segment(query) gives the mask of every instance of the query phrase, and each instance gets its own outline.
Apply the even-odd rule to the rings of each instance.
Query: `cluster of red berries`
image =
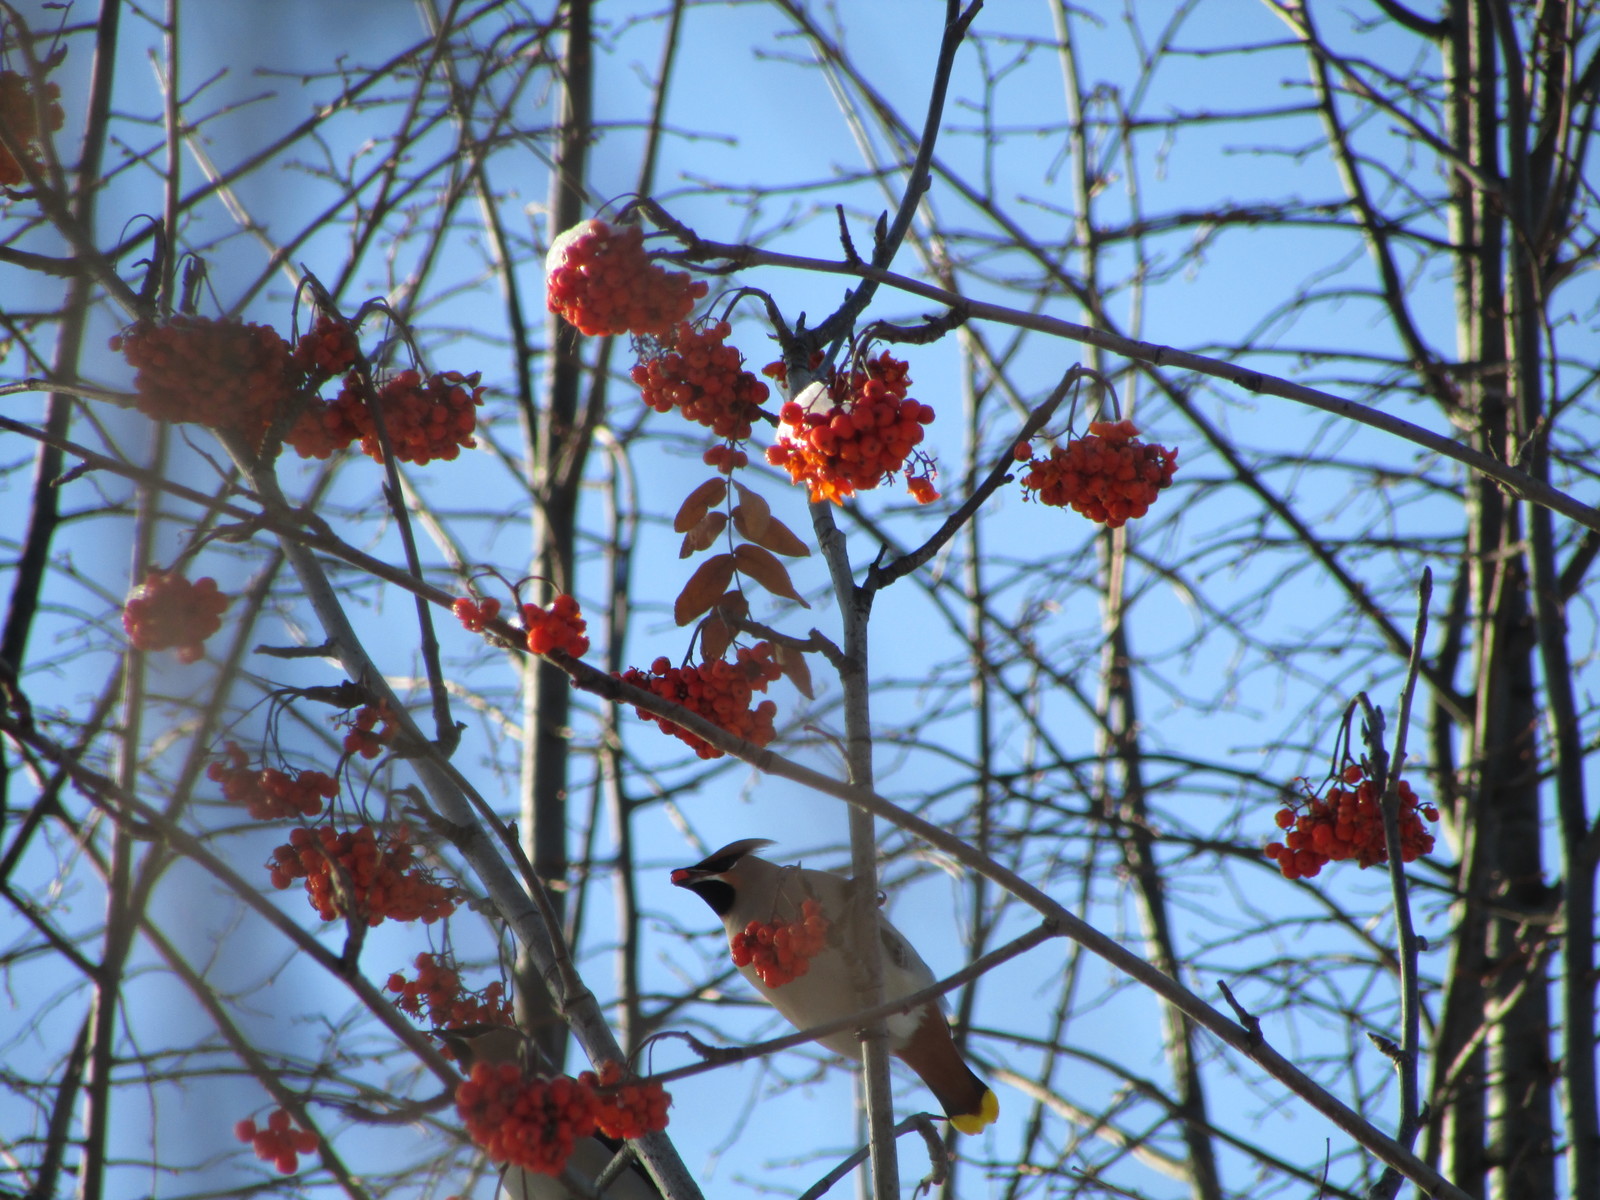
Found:
[[[353,368],[359,356],[359,345],[353,329],[347,323],[325,314],[319,314],[311,329],[298,340],[293,353],[293,362],[309,376],[321,382],[338,376]]]
[[[653,662],[648,673],[632,667],[618,676],[626,683],[645,689],[664,699],[680,704],[724,729],[756,745],[767,745],[775,736],[776,703],[766,699],[753,709],[749,706],[755,690],[766,691],[768,684],[781,676],[781,669],[774,663],[771,643],[762,642],[751,648],[739,648],[736,663],[720,659],[699,666],[675,667],[663,655]],[[662,730],[684,741],[702,759],[716,759],[724,753],[673,722],[637,708],[640,718],[658,723]]]
[[[33,165],[38,166],[40,161],[29,144],[40,142],[40,112],[42,108],[44,130],[49,133],[59,130],[64,122],[64,113],[59,101],[60,87],[52,82],[45,83],[40,98],[35,98],[28,77],[13,71],[0,71],[0,124],[5,127],[13,143],[24,150]],[[0,145],[0,186],[9,186],[23,183],[27,177],[23,167],[4,147]]]
[[[686,272],[671,272],[651,262],[643,247],[643,232],[636,224],[615,228],[593,219],[578,224],[555,239],[546,258],[548,308],[589,336],[630,334],[664,338],[691,313],[695,301],[707,295],[708,284],[692,281]]]
[[[591,648],[586,632],[587,622],[583,619],[578,602],[570,595],[561,593],[554,598],[548,609],[532,604],[521,605],[522,620],[527,631],[526,644],[529,652],[543,655],[557,649],[574,657],[582,657]]]
[[[783,404],[778,441],[766,451],[767,461],[788,471],[794,482],[807,484],[812,502],[828,499],[838,503],[859,490],[869,490],[900,469],[924,436],[924,427],[934,419],[933,408],[907,397],[909,386],[908,365],[885,352],[875,359],[866,359],[861,368],[832,374],[815,400],[806,405],[793,400]],[[923,503],[936,497],[926,479],[923,487],[913,487],[913,495]]]
[[[737,442],[751,437],[752,421],[769,394],[768,386],[743,367],[743,357],[737,349],[724,343],[731,330],[727,322],[717,322],[699,330],[687,322],[679,323],[668,343],[669,348],[632,368],[631,377],[641,388],[646,404],[661,414],[677,408],[685,418],[711,428],[718,437]]]
[[[309,770],[290,773],[274,768],[255,770],[249,766],[246,754],[236,742],[229,741],[224,745],[223,760],[211,762],[207,769],[207,778],[222,784],[223,796],[230,801],[245,806],[250,816],[258,821],[300,817],[311,818],[320,814],[324,800],[332,800],[340,793],[337,781],[325,773]]]
[[[810,959],[825,949],[830,925],[815,899],[808,898],[803,903],[800,918],[790,923],[777,917],[768,922],[750,921],[743,931],[730,935],[731,958],[736,967],[752,965],[760,981],[770,988],[778,987],[808,973]]]
[[[478,1064],[456,1090],[457,1109],[472,1140],[494,1161],[536,1173],[556,1176],[563,1170],[576,1142],[599,1132],[612,1137],[634,1137],[666,1127],[670,1098],[660,1085],[646,1082],[616,1085],[602,1084],[603,1078],[621,1079],[621,1069],[616,1063],[603,1064],[600,1078],[587,1071],[579,1077],[529,1078],[516,1063]],[[603,1102],[596,1087],[616,1088]]]
[[[308,898],[323,920],[332,920],[348,913],[374,927],[388,918],[400,921],[422,920],[427,924],[452,914],[460,891],[436,882],[419,862],[405,825],[380,838],[368,825],[351,832],[338,832],[328,825],[312,829],[299,826],[290,832],[289,842],[276,848],[268,864],[272,886],[283,891],[297,878],[304,878]]]
[[[179,314],[163,322],[140,321],[110,341],[138,371],[135,378],[136,407],[150,418],[175,422],[193,422],[259,440],[273,420],[294,398],[297,382],[291,346],[269,326]]]
[[[1276,824],[1287,832],[1283,843],[1271,842],[1265,849],[1266,856],[1276,861],[1285,879],[1314,878],[1326,862],[1354,860],[1363,868],[1388,861],[1380,796],[1361,765],[1352,763],[1346,766],[1340,778],[1345,787],[1333,786],[1324,797],[1317,797],[1307,786],[1303,813],[1298,803],[1280,809],[1275,817]],[[1438,810],[1431,804],[1419,806],[1414,792],[1405,780],[1395,783],[1399,798],[1399,826],[1402,861],[1410,862],[1432,850],[1435,838],[1423,827],[1422,818],[1437,822]]]
[[[373,759],[394,739],[396,718],[385,702],[363,705],[352,717],[347,718],[348,730],[343,740],[344,753],[348,755],[357,754],[366,759]]]
[[[475,599],[471,597],[462,597],[452,603],[452,611],[468,632],[483,632],[489,622],[497,617],[501,608],[500,600],[492,598]]]
[[[221,628],[221,614],[231,601],[221,593],[214,579],[206,576],[191,582],[179,572],[152,570],[128,596],[123,609],[122,622],[129,639],[136,648],[149,652],[176,648],[180,662],[191,663],[203,657],[203,642]]]
[[[716,444],[707,449],[701,457],[704,464],[713,468],[723,475],[731,475],[733,471],[747,466],[749,461],[747,453],[743,450],[729,444]]]
[[[273,1162],[277,1170],[284,1174],[294,1174],[299,1168],[298,1156],[314,1154],[320,1146],[320,1138],[313,1131],[293,1129],[289,1112],[279,1108],[268,1116],[266,1128],[258,1129],[253,1119],[245,1118],[235,1123],[234,1130],[238,1142],[253,1143],[258,1159]]]
[[[1094,521],[1113,529],[1144,515],[1161,490],[1171,485],[1176,468],[1177,450],[1139,442],[1137,428],[1130,420],[1091,423],[1086,437],[1071,439],[1065,447],[1052,447],[1048,458],[1034,458],[1031,445],[1023,441],[1014,450],[1016,460],[1030,464],[1020,484],[1045,505],[1068,506]]]
[[[484,388],[478,385],[480,373],[437,372],[424,383],[419,372],[408,368],[389,379],[376,392],[389,442],[398,460],[424,465],[435,460],[453,461],[462,449],[475,448],[476,407],[481,406]],[[363,452],[380,463],[383,459],[376,423],[365,399],[359,374],[348,374],[338,397],[331,402],[316,400],[304,411],[285,438],[304,457],[325,458],[359,438]]]
[[[621,1139],[633,1139],[667,1128],[670,1096],[659,1083],[635,1078],[624,1080],[622,1065],[614,1061],[604,1061],[598,1073],[586,1071],[578,1076],[578,1082],[594,1091],[596,1098],[596,1127],[606,1136]]]
[[[464,992],[459,973],[445,958],[429,953],[421,953],[415,958],[416,978],[409,981],[401,972],[392,973],[386,982],[386,990],[397,994],[396,1007],[438,1028],[451,1029],[480,1024],[509,1025],[514,1021],[511,1002],[504,994],[504,984],[494,981],[478,992]]]

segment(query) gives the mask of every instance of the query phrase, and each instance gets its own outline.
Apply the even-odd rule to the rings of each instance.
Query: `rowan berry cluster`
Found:
[[[586,1070],[578,1076],[579,1082],[594,1091],[596,1096],[596,1125],[600,1132],[612,1138],[632,1139],[667,1128],[670,1096],[659,1083],[635,1078],[624,1080],[622,1065],[614,1061],[601,1062],[598,1074]]]
[[[419,372],[408,368],[389,379],[376,392],[388,440],[398,460],[424,465],[435,460],[453,461],[462,449],[475,448],[475,408],[481,406],[484,388],[478,385],[481,373],[466,375],[454,371],[432,374],[424,384]],[[380,463],[383,458],[375,420],[366,402],[359,374],[348,375],[337,399],[310,412],[321,422],[322,436],[332,443],[342,437],[344,446],[359,438],[363,452]],[[295,430],[307,423],[304,413]],[[300,450],[292,430],[289,440]]]
[[[674,326],[688,318],[695,302],[707,294],[708,284],[691,280],[686,272],[671,272],[651,262],[643,247],[643,232],[636,224],[614,228],[599,220],[587,220],[567,231],[554,240],[546,259],[548,307],[588,336],[623,335],[668,337]]]
[[[664,699],[680,704],[724,729],[756,745],[767,745],[775,736],[776,703],[766,699],[753,709],[749,706],[755,691],[766,691],[768,684],[781,676],[781,669],[774,663],[771,644],[764,641],[751,648],[739,648],[736,663],[720,659],[699,666],[675,667],[663,655],[653,662],[648,673],[632,667],[618,676],[625,682],[652,692]],[[701,759],[719,758],[724,752],[667,719],[636,708],[640,718],[656,722],[664,731],[686,742]]]
[[[422,920],[427,924],[452,914],[460,891],[436,882],[422,864],[416,862],[416,850],[409,840],[409,830],[403,826],[381,837],[366,825],[353,831],[338,832],[328,825],[315,828],[297,827],[290,832],[288,843],[277,847],[267,865],[274,888],[286,890],[295,879],[304,879],[309,901],[324,921],[348,914],[375,927],[388,918],[400,921]]]
[[[1382,799],[1361,765],[1348,764],[1340,776],[1343,786],[1336,785],[1320,798],[1301,781],[1306,793],[1303,801],[1281,808],[1275,816],[1276,825],[1287,831],[1284,841],[1268,843],[1264,853],[1276,862],[1285,879],[1314,878],[1326,862],[1354,860],[1363,868],[1388,861],[1382,814]],[[1395,783],[1399,798],[1399,826],[1402,861],[1410,862],[1433,849],[1434,839],[1421,820],[1438,821],[1438,811],[1432,804],[1420,805],[1408,782],[1400,780]]]
[[[838,503],[859,490],[871,490],[901,468],[925,435],[923,427],[934,420],[934,409],[906,396],[910,385],[907,363],[892,358],[886,350],[877,359],[866,359],[861,368],[832,374],[817,398],[806,405],[793,400],[782,405],[778,441],[766,451],[767,461],[788,471],[794,482],[807,484],[812,502],[828,499]],[[912,490],[919,501],[932,490],[930,485]]]
[[[348,371],[355,365],[359,355],[359,345],[353,329],[346,323],[326,314],[319,314],[310,330],[298,340],[293,353],[294,363],[306,374],[319,382],[333,378]]]
[[[246,754],[236,742],[229,741],[224,746],[223,759],[209,764],[206,777],[221,784],[225,799],[246,807],[251,819],[262,820],[317,816],[321,811],[324,800],[333,800],[340,792],[337,781],[325,773],[309,770],[290,773],[274,768],[255,770],[249,766]]]
[[[747,453],[743,450],[729,444],[716,444],[707,449],[701,457],[704,464],[713,468],[723,475],[731,475],[733,471],[747,466],[749,461]]]
[[[1177,450],[1139,442],[1137,429],[1130,420],[1091,423],[1086,437],[1071,439],[1065,447],[1053,446],[1047,458],[1035,458],[1028,442],[1018,443],[1014,458],[1029,465],[1020,485],[1045,505],[1067,506],[1094,521],[1113,529],[1144,515],[1161,490],[1171,485],[1176,468]]]
[[[465,992],[458,972],[444,957],[422,952],[414,961],[417,976],[410,981],[400,972],[392,973],[386,982],[386,990],[397,994],[395,1006],[437,1028],[451,1029],[480,1024],[509,1025],[514,1021],[511,1002],[504,994],[504,985],[496,980],[477,992]]]
[[[770,988],[778,987],[808,973],[810,960],[826,947],[830,925],[815,899],[808,898],[803,903],[800,918],[790,923],[777,917],[767,922],[751,920],[743,930],[730,936],[731,958],[736,967],[752,966],[761,982]]]
[[[238,1142],[253,1143],[258,1158],[272,1162],[277,1170],[284,1174],[294,1174],[299,1168],[298,1156],[314,1154],[320,1146],[320,1139],[313,1131],[293,1129],[289,1112],[279,1108],[269,1115],[265,1129],[258,1129],[253,1119],[243,1119],[235,1124],[234,1131]]]
[[[60,86],[52,82],[45,83],[39,97],[35,97],[28,77],[13,71],[0,71],[0,123],[7,131],[13,144],[22,149],[31,163],[38,168],[40,160],[34,148],[40,141],[40,114],[42,108],[44,132],[58,131],[64,123],[64,112],[59,102]],[[0,187],[24,183],[27,174],[20,162],[0,145]]]
[[[580,657],[589,651],[590,644],[578,602],[570,595],[563,593],[556,596],[547,609],[531,604],[521,605],[521,616],[527,632],[526,643],[528,650],[535,654],[546,654],[553,650],[560,650],[574,657]]]
[[[497,617],[501,608],[500,600],[492,598],[477,599],[470,597],[462,597],[453,602],[452,611],[468,632],[483,632],[488,623]]]
[[[373,759],[392,741],[395,733],[396,718],[385,702],[363,705],[352,717],[347,718],[348,730],[342,742],[345,754],[357,754],[366,759]]]
[[[149,652],[176,648],[179,662],[192,663],[203,657],[203,642],[221,628],[221,615],[230,603],[229,597],[221,594],[214,579],[206,576],[191,582],[179,572],[151,570],[144,581],[129,594],[122,613],[122,623],[131,643],[138,649]]]
[[[289,344],[269,326],[177,314],[163,322],[139,321],[110,342],[138,370],[135,377],[136,407],[150,418],[175,422],[192,422],[259,440],[275,417],[293,400],[298,380]]]
[[[633,1138],[666,1128],[670,1097],[657,1082],[622,1080],[622,1067],[614,1062],[602,1063],[599,1075],[585,1071],[576,1079],[566,1076],[547,1079],[527,1076],[516,1063],[478,1064],[456,1090],[457,1109],[471,1138],[493,1161],[541,1174],[556,1175],[563,1170],[576,1142],[597,1132],[614,1138]]]
[[[717,436],[737,443],[751,437],[752,421],[769,394],[768,386],[743,367],[743,357],[737,349],[724,343],[731,330],[727,322],[718,322],[698,330],[687,322],[680,322],[668,341],[668,348],[632,368],[631,377],[640,387],[647,405],[662,414],[677,408],[685,418],[711,428]]]

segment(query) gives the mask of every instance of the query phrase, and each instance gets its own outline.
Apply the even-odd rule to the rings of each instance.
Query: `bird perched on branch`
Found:
[[[625,1144],[616,1139],[597,1134],[577,1142],[562,1174],[553,1176],[530,1172],[514,1166],[504,1168],[500,1191],[505,1200],[575,1200],[596,1195],[595,1185]],[[529,1037],[517,1028],[504,1025],[480,1024],[436,1031],[436,1036],[447,1045],[463,1073],[469,1074],[477,1063],[495,1064],[522,1060],[531,1050]],[[661,1200],[661,1192],[635,1158],[618,1170],[598,1194],[602,1200]]]
[[[834,873],[775,864],[753,853],[773,842],[753,837],[728,844],[695,865],[672,871],[671,883],[697,893],[723,921],[738,968],[765,1000],[800,1030],[846,1017],[867,1007],[857,999],[854,964],[849,956],[853,881]],[[976,1134],[998,1117],[998,1098],[961,1058],[940,1002],[930,1001],[886,1019],[890,1052],[908,1065],[931,1090],[958,1131]],[[885,997],[892,1002],[934,984],[935,976],[900,932],[878,911]],[[856,1030],[848,1028],[816,1039],[821,1044],[840,1055],[859,1060],[862,1051]]]

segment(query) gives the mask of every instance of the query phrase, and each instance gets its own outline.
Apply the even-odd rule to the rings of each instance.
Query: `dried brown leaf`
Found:
[[[743,511],[743,523],[740,529],[748,539],[759,542],[771,518],[770,506],[759,494],[735,481],[733,486],[737,493],[740,503],[738,507]]]
[[[744,616],[748,610],[748,603],[740,591],[728,591],[719,601],[711,614],[701,626],[700,643],[703,663],[723,659],[737,631],[723,620],[723,615]]]
[[[760,536],[753,534],[741,518],[742,504],[734,509],[734,524],[737,531],[750,540],[776,553],[791,557],[805,557],[810,555],[810,547],[777,518],[772,517],[766,522],[766,527]]]
[[[727,483],[722,477],[714,477],[701,484],[687,496],[675,517],[673,527],[675,532],[686,533],[695,527],[712,507],[721,503],[727,493]]]
[[[811,606],[796,591],[784,566],[772,553],[757,545],[746,543],[736,547],[733,554],[740,570],[775,595],[795,600],[807,609]]]
[[[774,662],[802,695],[809,699],[815,699],[813,688],[811,674],[803,652],[777,644],[774,648]]]
[[[675,601],[674,614],[677,626],[686,626],[712,608],[731,583],[735,562],[734,555],[724,553],[705,560],[692,575]]]
[[[692,554],[706,549],[716,542],[727,524],[727,514],[721,511],[712,511],[705,514],[696,525],[685,534],[680,550],[680,558],[687,558]]]

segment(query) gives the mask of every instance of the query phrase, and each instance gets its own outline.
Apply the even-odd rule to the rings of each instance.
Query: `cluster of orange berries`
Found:
[[[792,922],[776,918],[768,922],[750,921],[744,930],[730,936],[731,959],[736,967],[752,965],[762,983],[771,988],[778,987],[808,973],[810,959],[825,949],[830,925],[815,899],[807,898],[803,903],[800,918]]]
[[[396,718],[385,702],[363,705],[348,721],[348,730],[343,740],[343,748],[346,755],[357,754],[366,759],[373,759],[394,739]]]
[[[836,503],[860,490],[869,490],[900,469],[924,436],[924,426],[934,421],[934,409],[907,396],[910,383],[907,364],[884,352],[878,358],[865,360],[861,368],[832,373],[815,401],[808,406],[793,400],[783,404],[778,441],[766,451],[767,461],[788,471],[794,482],[807,484],[812,502],[828,499]],[[923,503],[938,497],[925,477],[912,493]]]
[[[702,460],[705,465],[712,467],[724,475],[731,475],[733,471],[747,466],[749,461],[747,452],[732,445],[720,443],[712,446],[703,453]]]
[[[244,806],[254,820],[268,820],[301,817],[310,818],[319,815],[324,800],[332,800],[339,794],[339,786],[336,780],[324,773],[312,770],[299,771],[293,774],[274,768],[252,769],[242,748],[231,740],[224,744],[223,761],[214,761],[207,767],[207,778],[222,784],[225,799]]]
[[[433,374],[424,383],[419,372],[410,368],[391,377],[377,389],[377,400],[390,444],[397,459],[423,466],[435,460],[453,461],[461,450],[475,447],[475,409],[481,405],[484,388],[478,385],[480,373],[468,375],[453,371]],[[377,462],[383,459],[376,421],[364,397],[360,374],[348,374],[337,398],[332,401],[313,400],[284,438],[304,457],[324,458],[360,439],[362,451]]]
[[[478,1024],[509,1025],[514,1021],[511,1003],[504,993],[504,984],[494,981],[480,991],[471,993],[464,991],[459,973],[447,960],[430,953],[420,953],[414,961],[416,978],[409,981],[401,972],[392,973],[386,982],[386,990],[397,994],[396,1007],[419,1019],[425,1018],[432,1027],[453,1029]]]
[[[1275,816],[1276,825],[1287,831],[1284,841],[1268,843],[1264,853],[1276,862],[1285,879],[1314,878],[1326,862],[1354,860],[1363,868],[1388,861],[1380,795],[1360,764],[1346,765],[1340,779],[1347,787],[1335,786],[1320,798],[1306,787],[1305,811],[1298,812],[1299,804],[1283,807]],[[1422,818],[1437,822],[1438,810],[1431,804],[1419,806],[1410,784],[1400,779],[1396,784],[1399,800],[1399,826],[1402,861],[1410,862],[1432,850],[1435,837],[1424,828]]]
[[[755,690],[766,691],[768,685],[783,673],[773,660],[773,647],[764,641],[752,648],[738,648],[736,663],[720,659],[698,666],[674,667],[665,656],[655,659],[648,673],[632,667],[619,675],[623,681],[681,705],[731,733],[757,745],[767,745],[775,736],[776,703],[766,699],[753,709],[749,706]],[[658,723],[663,731],[681,739],[702,759],[716,759],[724,753],[675,723],[641,709],[635,709],[641,718]]]
[[[283,1174],[294,1174],[299,1168],[298,1156],[314,1154],[320,1146],[320,1139],[313,1131],[292,1129],[290,1114],[279,1107],[269,1115],[265,1129],[258,1129],[253,1119],[245,1118],[235,1123],[234,1130],[238,1142],[253,1143],[258,1159],[273,1162],[276,1169]]]
[[[657,1083],[641,1082],[617,1086],[601,1083],[602,1078],[621,1079],[621,1067],[614,1063],[603,1064],[600,1078],[586,1071],[577,1079],[565,1076],[548,1079],[527,1076],[516,1063],[478,1064],[456,1090],[457,1109],[472,1140],[481,1147],[491,1160],[539,1174],[556,1175],[563,1170],[575,1144],[597,1132],[613,1137],[636,1137],[665,1128],[670,1097]],[[603,1103],[596,1087],[615,1087]]]
[[[276,848],[267,864],[273,886],[283,891],[296,879],[304,879],[308,898],[324,921],[348,914],[375,927],[388,918],[429,923],[453,914],[460,891],[436,882],[421,864],[415,861],[416,852],[405,825],[380,838],[368,825],[343,833],[322,825],[314,829],[298,827],[290,831],[289,842]]]
[[[452,611],[468,632],[483,632],[489,622],[497,617],[502,606],[498,599],[490,598],[477,599],[470,597],[462,597],[452,603]]]
[[[1113,529],[1144,515],[1161,490],[1171,485],[1176,468],[1177,450],[1139,442],[1137,428],[1130,420],[1091,423],[1086,437],[1071,439],[1065,447],[1053,446],[1047,458],[1035,458],[1028,442],[1018,443],[1013,457],[1030,465],[1020,484],[1045,505],[1068,506],[1094,521]]]
[[[532,604],[521,605],[521,615],[527,632],[526,643],[528,650],[535,654],[545,654],[557,649],[574,657],[581,657],[591,648],[586,632],[587,623],[575,598],[563,592],[554,598],[548,609]]]
[[[687,319],[696,301],[707,294],[708,284],[692,281],[686,272],[670,272],[651,262],[643,247],[643,232],[636,224],[615,228],[593,218],[576,225],[555,239],[546,257],[548,307],[588,336],[623,335],[667,337],[678,323]]]
[[[668,1109],[672,1100],[661,1084],[635,1078],[624,1080],[622,1065],[614,1061],[604,1061],[597,1072],[584,1071],[578,1077],[578,1082],[594,1091],[596,1099],[595,1119],[598,1130],[612,1138],[632,1139],[665,1129],[668,1124]]]
[[[34,96],[28,77],[14,71],[0,71],[0,124],[5,127],[13,144],[23,149],[32,164],[39,167],[41,161],[28,143],[39,143],[41,131],[39,117],[42,108],[44,132],[58,131],[64,123],[64,113],[59,101],[60,87],[52,82],[45,83],[38,98]],[[0,145],[0,186],[9,186],[23,183],[27,177],[23,167],[4,147]]]
[[[376,423],[364,398],[360,374],[348,373],[338,397],[330,402],[315,395],[316,387],[356,363],[359,349],[353,329],[324,313],[294,347],[268,326],[186,315],[137,323],[110,341],[135,368],[136,406],[146,415],[159,420],[194,423],[260,440],[275,420],[303,398],[304,404],[283,438],[302,457],[324,459],[360,440],[363,452],[382,461]],[[461,449],[474,447],[475,409],[483,403],[479,373],[439,372],[424,380],[418,371],[409,369],[392,376],[377,389],[377,400],[396,458],[418,464],[457,458]]]
[[[214,579],[206,576],[191,582],[179,572],[153,570],[148,572],[143,582],[128,595],[122,614],[122,623],[131,642],[136,648],[148,652],[175,649],[180,662],[191,663],[203,657],[203,642],[221,628],[221,615],[231,600],[221,593]]]
[[[135,379],[136,407],[154,420],[196,423],[258,440],[295,396],[295,371],[291,346],[269,326],[179,314],[162,322],[140,321],[110,341],[113,350],[120,350],[137,372]]]
[[[711,428],[718,437],[737,442],[751,437],[752,421],[769,394],[768,386],[743,367],[743,357],[737,349],[724,343],[731,327],[723,320],[699,330],[687,322],[678,323],[663,352],[633,367],[630,376],[641,387],[645,403],[654,410],[665,414],[676,407],[685,418]]]

